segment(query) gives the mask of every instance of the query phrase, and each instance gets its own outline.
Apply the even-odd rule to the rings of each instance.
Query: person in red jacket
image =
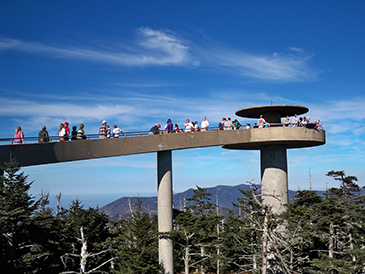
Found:
[[[66,121],[64,124],[64,128],[66,133],[65,136],[65,141],[68,141],[69,140],[68,135],[70,135],[70,130],[68,126],[70,124]]]

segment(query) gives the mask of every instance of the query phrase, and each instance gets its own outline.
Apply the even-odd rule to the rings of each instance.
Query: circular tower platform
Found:
[[[275,124],[275,126],[261,128],[245,129],[250,131],[250,142],[226,145],[222,148],[230,149],[253,150],[260,150],[261,174],[261,191],[263,203],[271,206],[273,213],[282,213],[285,209],[284,204],[288,203],[288,187],[287,164],[287,149],[308,147],[317,146],[325,144],[325,131],[317,129],[302,127],[286,127],[280,126],[282,117],[306,114],[310,110],[304,106],[286,105],[266,105],[246,108],[236,111],[237,116],[248,118],[260,118],[260,114],[269,124]]]

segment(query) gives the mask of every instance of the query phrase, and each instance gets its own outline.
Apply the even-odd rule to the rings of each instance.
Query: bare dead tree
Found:
[[[289,274],[291,273],[291,272],[287,264],[282,256],[280,251],[275,243],[275,241],[272,236],[269,236],[273,233],[269,230],[268,224],[270,215],[272,214],[271,207],[268,205],[263,204],[257,197],[256,193],[259,187],[255,185],[251,184],[251,188],[253,189],[251,192],[253,199],[257,205],[261,208],[264,214],[264,219],[262,233],[263,231],[262,250],[262,274],[266,274],[268,269],[268,259],[269,253],[268,251],[269,247],[268,243],[270,243],[271,247],[273,247],[275,251],[274,255],[278,257],[283,266],[284,270]],[[279,198],[273,195],[269,195],[271,196],[277,199]]]
[[[60,191],[59,195],[56,195],[57,202],[56,211],[56,217],[58,215],[60,211],[60,207],[61,195],[62,195]]]
[[[97,253],[88,253],[87,248],[87,241],[84,235],[84,228],[82,227],[81,226],[80,231],[81,238],[77,238],[82,244],[80,254],[67,253],[61,256],[61,260],[65,268],[66,268],[66,263],[65,258],[68,259],[68,257],[73,257],[80,258],[80,272],[72,271],[67,271],[59,273],[61,274],[68,274],[75,273],[88,274],[95,273],[93,272],[97,271],[100,273],[107,273],[109,272],[101,271],[100,268],[102,267],[106,264],[114,262],[117,258],[118,257],[113,257],[102,263],[98,266],[88,271],[86,271],[87,259],[90,257],[98,256],[107,252],[117,251],[114,249],[109,249],[101,251]]]
[[[43,213],[45,210],[45,206],[49,204],[49,193],[50,195],[49,191],[43,191],[43,189],[41,189],[40,207],[40,213]]]

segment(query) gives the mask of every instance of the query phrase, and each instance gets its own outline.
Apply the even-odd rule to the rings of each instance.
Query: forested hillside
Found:
[[[123,197],[100,208],[100,211],[108,215],[111,219],[116,220],[128,217],[131,213],[138,199],[142,200],[142,211],[152,214],[157,214],[157,196],[153,196],[151,197]],[[211,202],[219,207],[219,214],[225,214],[230,210],[231,210],[237,214],[239,210],[235,207],[233,205],[242,194],[240,190],[250,190],[251,188],[249,184],[242,184],[234,186],[218,185],[218,186],[207,188],[207,191],[211,194]],[[194,194],[194,190],[191,188],[181,193],[177,193],[173,195],[174,208],[178,210],[183,210],[184,206],[189,206],[192,202],[186,199],[191,198]],[[297,192],[289,190],[289,201],[291,202],[293,197]],[[323,195],[324,191],[317,191],[318,195]]]
[[[268,205],[262,204],[259,186],[252,185],[250,189],[242,190],[234,205],[241,214],[235,214],[231,211],[224,215],[219,212],[208,189],[197,187],[193,190],[186,207],[175,211],[174,220],[174,230],[166,235],[158,235],[157,230],[157,219],[155,215],[143,211],[141,198],[133,206],[133,213],[123,219],[116,221],[111,220],[97,208],[83,208],[81,201],[74,200],[68,210],[58,206],[54,210],[48,207],[48,193],[44,194],[38,201],[29,194],[31,183],[15,163],[7,163],[0,181],[0,261],[1,269],[13,273],[158,273],[161,269],[158,263],[158,237],[171,237],[174,241],[174,265],[176,273],[250,273],[364,273],[365,250],[364,227],[365,211],[363,198],[355,176],[347,176],[344,171],[331,171],[326,174],[339,182],[339,187],[330,189],[322,196],[313,191],[304,190],[297,193],[282,215],[274,215]]]

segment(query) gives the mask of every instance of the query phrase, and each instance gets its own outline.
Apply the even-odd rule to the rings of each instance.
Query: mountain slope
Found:
[[[249,190],[251,185],[243,184],[239,184],[241,185],[231,186],[220,185],[213,187],[207,188],[208,193],[212,194],[211,198],[211,202],[216,205],[217,201],[216,199],[218,196],[218,201],[220,212],[221,213],[225,212],[229,209],[233,208],[232,202],[237,202],[237,198],[242,197],[242,193],[238,190]],[[116,220],[120,218],[124,218],[130,214],[134,209],[134,206],[138,199],[138,197],[123,197],[99,209],[104,212],[113,219]],[[174,203],[174,208],[182,210],[184,206],[184,198],[191,198],[194,193],[192,187],[184,192],[175,194],[173,195]],[[145,211],[153,214],[157,214],[157,196],[150,197],[139,197],[142,201],[142,205]],[[289,190],[289,201],[291,201],[292,197],[297,193]],[[186,200],[186,205],[187,207],[190,203]]]

